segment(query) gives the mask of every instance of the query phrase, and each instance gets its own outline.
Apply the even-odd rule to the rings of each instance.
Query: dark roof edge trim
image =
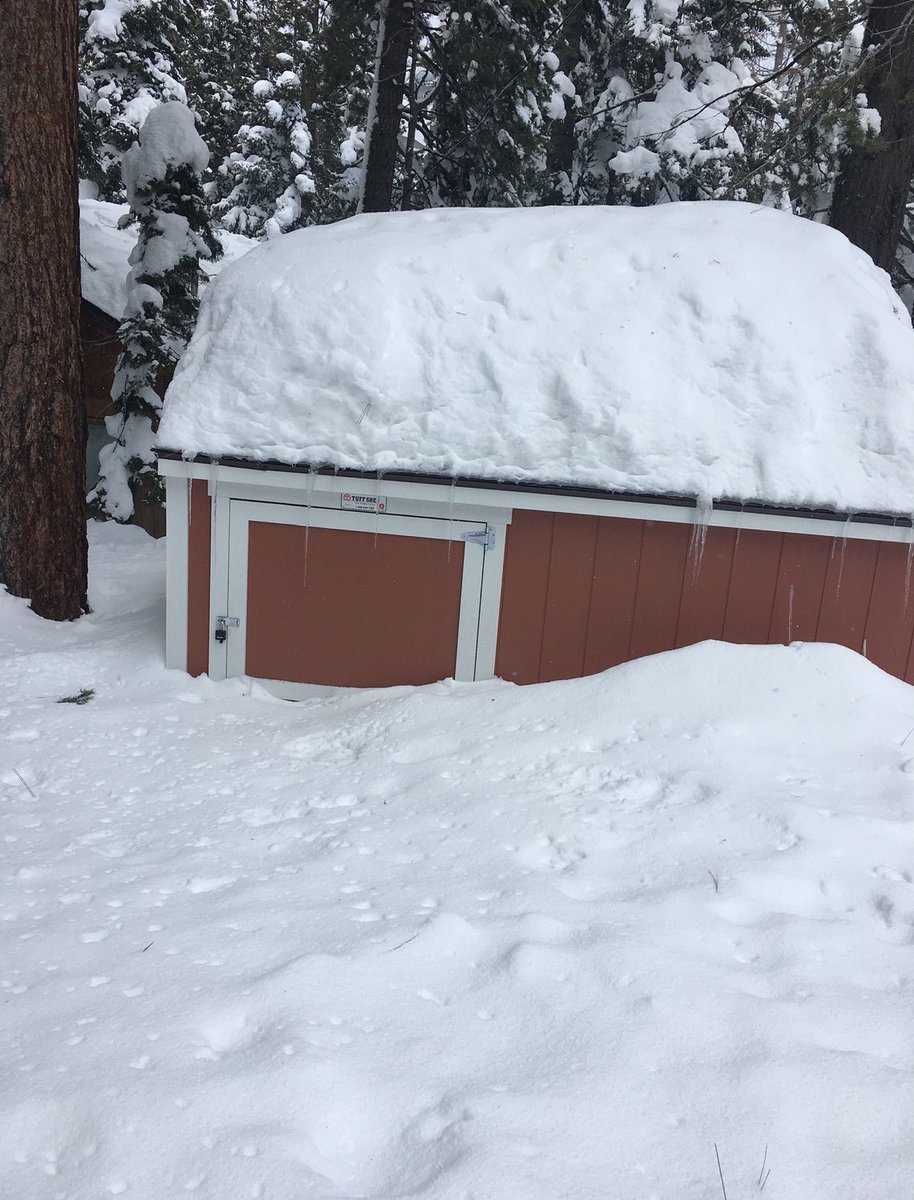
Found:
[[[458,488],[609,500],[670,507],[698,508],[695,497],[619,491],[563,485],[506,482],[487,479],[457,477],[396,471],[373,472],[364,470],[293,464],[205,454],[188,455],[170,449],[159,449],[155,452],[160,459],[210,464],[250,470],[324,475],[345,478],[377,478],[399,482],[454,485]],[[754,501],[714,500],[712,510],[829,521],[838,524],[852,523],[907,528],[914,526],[914,517],[876,512],[851,512],[820,508],[786,507]]]

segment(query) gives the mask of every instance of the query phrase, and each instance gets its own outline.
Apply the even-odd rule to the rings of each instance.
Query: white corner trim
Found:
[[[189,536],[188,526],[190,515],[189,495],[191,479],[172,476],[165,479],[166,503],[166,596],[165,663],[167,668],[187,671],[188,612]]]
[[[207,633],[209,646],[208,673],[211,679],[221,681],[227,677],[227,643],[218,643],[214,636],[216,617],[220,615],[228,615],[228,593],[231,567],[230,558],[230,500],[223,485],[214,480],[211,492],[211,559],[209,620]]]
[[[485,554],[479,612],[479,624],[476,654],[475,680],[494,679],[501,603],[505,549],[507,534],[507,524],[488,521],[488,528],[495,533],[494,545]]]

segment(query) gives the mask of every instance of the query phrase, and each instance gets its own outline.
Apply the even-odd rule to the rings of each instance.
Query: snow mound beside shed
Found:
[[[168,392],[158,443],[179,452],[377,471],[399,471],[846,510],[910,513],[914,506],[914,330],[886,275],[836,231],[771,209],[731,202],[700,202],[647,208],[444,210],[364,216],[287,235],[234,262],[207,291],[197,331]]]

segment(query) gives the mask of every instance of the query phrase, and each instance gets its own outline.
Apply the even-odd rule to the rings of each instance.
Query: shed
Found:
[[[289,699],[326,687],[395,685],[499,677],[522,683],[581,676],[639,656],[710,638],[759,643],[816,640],[843,643],[899,677],[914,681],[914,599],[910,588],[914,499],[914,332],[884,273],[836,231],[774,210],[736,203],[706,202],[641,209],[438,210],[369,216],[286,235],[231,264],[207,291],[197,331],[168,391],[159,436],[168,515],[167,663],[197,674],[252,677]]]

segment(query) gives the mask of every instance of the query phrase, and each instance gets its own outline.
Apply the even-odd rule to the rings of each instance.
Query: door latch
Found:
[[[481,545],[485,550],[490,550],[494,548],[495,544],[495,529],[487,526],[486,530],[466,532],[461,535],[461,540],[471,544]]]
[[[238,627],[240,623],[239,619],[231,616],[217,616],[214,636],[217,643],[222,644],[227,640],[228,627]]]

